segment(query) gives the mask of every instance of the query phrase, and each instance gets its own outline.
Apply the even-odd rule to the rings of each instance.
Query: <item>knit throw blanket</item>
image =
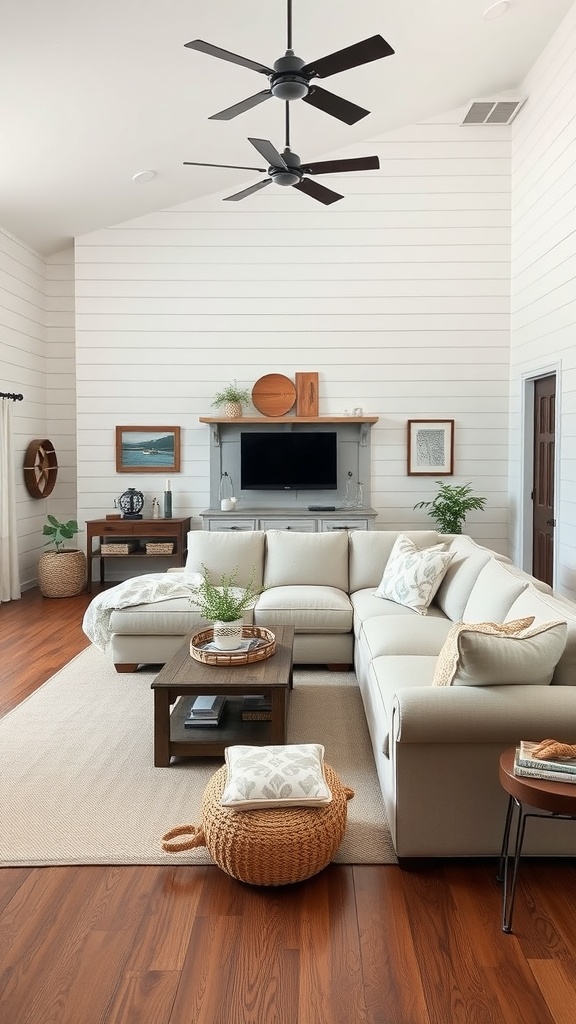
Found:
[[[106,650],[110,643],[112,635],[110,623],[112,613],[115,609],[157,602],[183,597],[189,598],[193,596],[202,581],[202,575],[195,573],[179,574],[151,573],[146,575],[132,578],[96,595],[86,610],[82,625],[83,630],[93,644],[102,651]],[[195,607],[191,601],[191,611]]]

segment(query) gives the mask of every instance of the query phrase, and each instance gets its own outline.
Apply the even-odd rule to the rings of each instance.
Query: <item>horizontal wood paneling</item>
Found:
[[[576,79],[573,73],[576,59],[576,8],[575,4],[522,86],[531,98],[513,124],[512,183],[512,240],[510,484],[512,507],[518,510],[512,521],[512,557],[530,569],[529,528],[524,529],[521,512],[531,482],[522,475],[523,392],[525,376],[542,374],[552,365],[561,367],[558,382],[559,436],[559,477],[556,481],[556,506],[557,588],[576,598],[576,539],[572,505],[576,476],[576,455],[570,439],[574,436],[574,383],[576,375],[576,304],[573,285],[576,269]]]
[[[209,499],[208,461],[210,434],[196,418],[209,412],[214,392],[229,379],[250,388],[258,377],[272,370],[294,377],[295,371],[318,370],[321,414],[341,414],[345,408],[360,406],[381,418],[373,430],[372,487],[382,525],[429,525],[425,515],[411,507],[436,489],[433,480],[406,475],[406,422],[408,418],[454,418],[456,422],[456,479],[470,480],[489,497],[490,511],[478,518],[484,540],[506,545],[507,504],[505,458],[508,410],[510,130],[464,130],[456,123],[426,123],[374,139],[368,145],[382,160],[379,173],[331,176],[327,184],[345,193],[345,200],[328,210],[292,191],[272,187],[238,205],[221,203],[235,188],[86,236],[76,241],[76,292],[79,506],[82,519],[109,512],[111,498],[129,484],[143,490],[148,499],[159,490],[155,476],[131,474],[119,479],[114,470],[114,425],[178,422],[183,429],[182,472],[172,477],[176,506],[195,517]],[[343,155],[360,155],[360,148],[352,145]]]

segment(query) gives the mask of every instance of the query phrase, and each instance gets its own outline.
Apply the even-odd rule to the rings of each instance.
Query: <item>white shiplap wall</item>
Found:
[[[75,394],[74,271],[73,247],[46,259],[0,228],[0,390],[24,394],[24,400],[13,404],[14,466],[16,490],[20,577],[22,589],[36,584],[38,556],[45,550],[42,529],[48,511],[67,519],[76,517]],[[22,470],[25,453],[30,440],[49,438],[55,446],[59,463],[57,485],[48,499],[33,499],[25,488]]]
[[[511,555],[521,565],[529,534],[522,531],[522,508],[530,490],[530,478],[522,476],[523,396],[525,376],[538,375],[552,367],[558,368],[559,443],[556,503],[556,587],[568,595],[576,598],[576,294],[574,286],[576,267],[576,11],[575,4],[527,78],[522,91],[530,97],[513,125],[512,183],[513,189],[512,230],[511,411],[511,506],[513,510]]]
[[[113,498],[129,484],[143,489],[149,500],[163,488],[163,478],[145,474],[117,475],[114,463],[114,429],[117,424],[179,424],[183,429],[183,470],[173,481],[175,514],[198,514],[209,501],[209,431],[197,418],[210,413],[210,400],[222,383],[235,379],[249,387],[266,372],[320,371],[320,414],[337,414],[354,405],[381,417],[373,432],[372,497],[381,528],[429,526],[426,515],[413,511],[414,503],[435,493],[434,479],[406,476],[406,421],[410,418],[453,418],[456,422],[456,482],[472,481],[476,492],[488,496],[487,511],[471,516],[467,527],[473,535],[503,551],[507,546],[507,468],[509,297],[510,131],[507,127],[461,128],[458,112],[343,150],[342,155],[379,154],[381,171],[325,177],[324,183],[347,197],[328,209],[295,191],[270,187],[235,205],[220,201],[251,182],[228,171],[213,173],[222,193],[85,236],[76,241],[76,293],[79,519],[99,516],[112,508]]]
[[[23,393],[25,400],[13,404],[12,413],[17,512],[20,579],[23,590],[35,581],[37,559],[42,550],[41,532],[46,512],[46,500],[32,500],[25,487],[22,470],[24,455],[29,442],[35,438],[46,438],[47,366],[45,344],[45,281],[46,269],[44,259],[22,242],[0,228],[0,391]]]

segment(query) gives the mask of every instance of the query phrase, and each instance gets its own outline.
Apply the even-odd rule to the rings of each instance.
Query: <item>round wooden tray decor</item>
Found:
[[[276,373],[271,373],[259,378],[254,385],[252,391],[252,403],[259,412],[266,416],[274,417],[286,414],[294,406],[296,399],[296,386],[287,376]]]
[[[225,651],[205,650],[204,645],[213,641],[213,628],[209,627],[193,635],[190,641],[190,654],[192,658],[206,664],[227,667],[244,665],[253,663],[267,659],[275,653],[276,645],[275,633],[264,627],[244,625],[242,629],[242,639],[249,639],[256,638],[261,640],[262,644],[252,651]]]

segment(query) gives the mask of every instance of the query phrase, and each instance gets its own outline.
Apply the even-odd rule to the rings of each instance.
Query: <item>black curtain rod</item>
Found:
[[[10,393],[6,393],[0,392],[0,398],[10,399],[14,401],[22,401],[24,396],[22,394]]]

